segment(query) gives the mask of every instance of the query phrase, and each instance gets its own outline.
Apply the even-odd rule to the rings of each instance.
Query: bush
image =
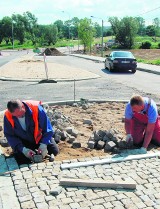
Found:
[[[140,47],[142,49],[150,49],[152,44],[148,41],[147,41],[143,43],[142,44]]]
[[[158,43],[158,47],[160,50],[160,43]]]

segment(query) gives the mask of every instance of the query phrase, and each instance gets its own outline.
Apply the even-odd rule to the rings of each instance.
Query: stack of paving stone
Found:
[[[100,150],[104,149],[104,152],[108,152],[119,153],[120,149],[125,149],[127,148],[127,144],[125,140],[123,140],[123,136],[119,134],[118,133],[115,129],[112,129],[108,131],[104,130],[102,130],[94,131],[90,138],[89,137],[88,144],[88,148],[91,149],[95,149]]]
[[[57,143],[59,143],[61,139],[61,141],[66,141],[70,144],[72,144],[72,148],[79,148],[81,147],[81,143],[77,140],[77,137],[79,133],[72,125],[71,127],[71,119],[63,114],[59,111],[56,110],[56,106],[55,108],[53,107],[51,108],[47,105],[45,105],[44,108],[47,114],[51,121],[52,126],[54,126],[55,133],[54,138]]]

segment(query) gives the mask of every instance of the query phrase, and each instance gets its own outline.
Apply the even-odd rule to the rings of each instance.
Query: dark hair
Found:
[[[136,95],[132,97],[131,96],[130,103],[131,106],[138,105],[143,105],[144,101],[142,97],[140,95]]]
[[[7,103],[7,107],[10,112],[13,113],[16,109],[21,107],[21,101],[19,100],[11,100]]]

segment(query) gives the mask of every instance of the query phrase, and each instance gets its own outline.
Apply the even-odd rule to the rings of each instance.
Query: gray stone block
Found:
[[[62,187],[59,186],[55,188],[50,191],[50,194],[54,196],[55,196],[59,195],[62,191]]]
[[[109,142],[110,140],[110,139],[106,134],[103,138],[104,143],[105,142]]]
[[[72,144],[72,148],[77,149],[75,148],[80,148],[81,147],[81,143],[77,141],[74,141]]]
[[[127,147],[127,142],[124,140],[122,140],[118,142],[118,147],[122,149],[126,149]]]
[[[88,119],[84,119],[83,122],[83,124],[92,125],[92,120]]]
[[[71,135],[75,137],[76,139],[77,137],[79,132],[77,131],[79,130],[73,129],[72,128],[72,132]]]
[[[68,127],[65,129],[68,134],[71,134],[72,133],[73,127]]]
[[[97,131],[94,131],[93,135],[94,133],[94,139],[95,141],[99,141],[103,139],[102,138],[101,135],[100,137]]]
[[[113,150],[113,148],[117,146],[116,145],[113,141],[108,142],[106,143],[104,148],[104,152],[108,152]]]
[[[104,148],[105,144],[105,142],[103,141],[98,141],[96,144],[95,148],[98,150],[100,150]]]
[[[75,141],[75,137],[68,134],[68,137],[67,142],[71,144]]]
[[[100,130],[98,130],[97,134],[101,137],[103,138],[106,134],[106,131]]]
[[[64,131],[62,131],[61,134],[61,140],[64,141],[67,137],[67,133]]]
[[[88,141],[88,148],[90,149],[94,149],[95,145],[95,142],[93,141]]]

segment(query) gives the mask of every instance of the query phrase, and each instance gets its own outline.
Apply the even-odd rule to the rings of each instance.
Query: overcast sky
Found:
[[[151,23],[153,19],[157,17],[160,18],[160,1],[158,0],[100,0],[1,0],[0,5],[0,20],[5,16],[11,16],[13,13],[18,14],[23,14],[23,12],[29,11],[35,15],[38,19],[38,24],[50,24],[59,19],[63,21],[67,20],[74,17],[83,18],[93,16],[101,18],[105,21],[109,18],[107,17],[116,16],[120,18],[127,16],[139,16],[139,15],[145,19],[147,24]],[[93,21],[101,22],[102,21],[95,18],[94,17]],[[106,21],[104,25],[109,25]]]

